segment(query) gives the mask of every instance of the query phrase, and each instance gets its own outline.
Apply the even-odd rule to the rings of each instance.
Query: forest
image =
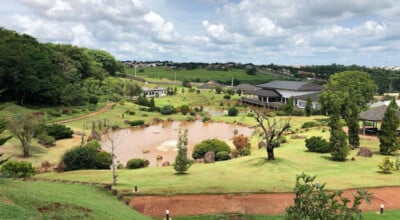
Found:
[[[99,83],[109,76],[115,76],[124,71],[122,64],[115,60],[115,58],[106,51],[81,48],[74,46],[68,45],[45,43],[47,44],[39,43],[34,37],[24,34],[19,34],[14,31],[0,28],[0,81],[1,95],[0,97],[2,101],[14,101],[22,105],[78,105],[86,101],[89,95],[89,91],[83,86],[89,81]]]

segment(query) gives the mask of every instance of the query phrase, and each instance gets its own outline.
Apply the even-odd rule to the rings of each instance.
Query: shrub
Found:
[[[7,161],[0,169],[0,171],[4,177],[21,178],[31,177],[34,173],[35,171],[30,162],[22,161]]]
[[[111,154],[107,152],[101,151],[102,152],[97,152],[95,158],[95,165],[97,169],[109,169],[111,164],[112,164],[112,156]]]
[[[291,113],[291,115],[296,116],[304,116],[305,115],[305,111],[301,109],[294,108]]]
[[[237,116],[238,112],[238,109],[236,107],[232,107],[228,109],[228,115],[231,116]]]
[[[144,120],[134,120],[129,122],[130,126],[139,126],[144,125]]]
[[[195,146],[193,150],[192,157],[195,159],[199,159],[204,157],[205,153],[212,151],[216,154],[219,152],[224,151],[230,153],[230,147],[223,141],[216,139],[207,139],[209,140],[205,140]]]
[[[226,94],[222,97],[225,99],[231,99],[231,96],[228,94]]]
[[[319,136],[314,136],[305,140],[305,144],[308,151],[313,152],[323,153],[327,153],[331,151],[331,148],[329,142]]]
[[[296,183],[294,191],[295,195],[294,204],[286,208],[286,219],[323,219],[327,220],[342,219],[363,219],[359,207],[364,199],[369,205],[372,194],[362,189],[357,191],[357,193],[353,193],[353,198],[345,198],[342,191],[329,192],[325,190],[325,184],[322,184],[315,182],[316,176],[309,176],[304,173],[296,177]]]
[[[246,148],[242,149],[242,150],[240,154],[242,156],[247,156],[251,155],[251,149],[249,148]]]
[[[190,110],[188,105],[182,105],[180,108],[181,113],[184,115],[186,115],[189,111]]]
[[[125,113],[131,115],[135,115],[136,114],[135,111],[131,110],[126,110]]]
[[[247,117],[254,117],[255,116],[253,112],[249,112],[248,114],[247,112]]]
[[[145,167],[145,160],[138,158],[132,158],[134,159],[130,159],[127,163],[126,168],[129,169],[136,169]]]
[[[306,121],[308,122],[304,122],[301,127],[302,128],[309,128],[319,126],[319,123],[315,121]]]
[[[95,162],[97,150],[93,147],[89,147],[85,146],[86,147],[77,147],[66,152],[63,157],[63,161],[65,165],[65,171],[84,169],[93,169],[96,167]]]
[[[219,161],[229,160],[230,159],[229,154],[227,151],[221,151],[217,153],[216,156],[216,160]]]
[[[202,122],[206,122],[211,120],[211,118],[209,116],[205,115],[203,115],[202,118]]]
[[[55,141],[55,138],[44,133],[43,133],[39,135],[38,134],[37,139],[39,139],[39,143],[44,145],[47,146],[53,146]]]
[[[169,115],[175,113],[176,111],[174,107],[175,106],[170,105],[166,105],[162,107],[160,111],[161,114],[165,115]]]
[[[54,109],[50,109],[46,111],[48,115],[55,117],[60,117],[62,115],[60,111]]]
[[[101,147],[101,144],[96,140],[94,139],[86,143],[85,147],[89,147],[95,149],[97,151],[99,151]]]
[[[91,97],[90,95],[88,102],[89,100],[90,105],[91,104],[97,105],[98,103],[98,97],[93,95]]]
[[[61,124],[53,124],[51,125],[46,125],[45,128],[46,133],[51,136],[55,138],[56,140],[66,138],[71,138],[73,134],[73,133],[72,129]]]
[[[391,171],[395,170],[395,166],[394,162],[390,160],[390,157],[384,157],[380,163],[379,162],[378,166],[382,173],[391,173]]]
[[[243,135],[244,134],[240,134],[233,137],[233,143],[237,151],[241,154],[242,150],[246,148],[250,148],[250,145],[248,137]]]

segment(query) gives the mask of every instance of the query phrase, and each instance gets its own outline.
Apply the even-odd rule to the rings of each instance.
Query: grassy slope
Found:
[[[175,175],[172,167],[156,168],[148,168],[136,170],[118,170],[118,189],[130,191],[134,185],[138,185],[142,194],[162,194],[166,195],[188,193],[231,193],[276,192],[292,191],[296,176],[302,172],[312,175],[317,175],[320,182],[327,182],[327,189],[340,189],[365,187],[398,185],[400,181],[400,176],[396,174],[390,175],[379,174],[377,165],[384,157],[378,154],[378,141],[361,140],[361,146],[370,147],[376,154],[371,158],[356,157],[356,161],[338,162],[330,161],[330,154],[319,154],[306,152],[303,139],[288,140],[289,142],[276,150],[277,160],[273,162],[265,160],[266,153],[264,149],[254,150],[251,156],[236,159],[212,164],[196,164],[191,167],[188,175],[179,176]],[[37,178],[64,179],[110,183],[110,171],[91,170],[80,171],[68,172],[60,174],[54,173],[39,174]],[[317,135],[328,136],[328,132],[321,133],[321,129],[311,129],[311,131],[299,134],[308,136]],[[355,157],[357,151],[353,150],[348,158]]]
[[[113,197],[107,192],[96,187],[36,181],[36,182],[5,179],[0,179],[0,219],[139,219],[150,219],[138,213]],[[39,213],[38,209],[43,211]]]
[[[267,82],[277,78],[269,74],[257,72],[256,75],[248,75],[244,69],[232,69],[228,71],[211,71],[206,69],[184,70],[170,70],[163,67],[147,67],[143,73],[139,73],[137,70],[137,76],[141,77],[152,78],[152,81],[165,78],[171,80],[175,80],[175,73],[176,75],[176,80],[181,81],[186,78],[193,82],[196,79],[200,79],[201,82],[205,82],[209,80],[216,80],[226,81],[230,82],[231,78],[237,79],[244,83],[258,84]],[[134,75],[134,68],[127,68],[127,72]]]

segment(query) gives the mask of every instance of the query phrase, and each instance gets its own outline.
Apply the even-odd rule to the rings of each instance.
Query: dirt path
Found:
[[[131,200],[130,205],[138,211],[148,216],[155,217],[164,217],[166,208],[170,210],[171,216],[186,216],[206,214],[229,213],[258,214],[270,215],[277,214],[284,214],[286,207],[293,204],[294,197],[294,193],[271,193],[269,194],[230,195],[193,195],[163,196],[136,196]],[[385,205],[385,210],[396,209],[400,209],[400,187],[388,187],[384,188],[372,188],[367,190],[373,193],[370,205],[362,204],[360,208],[364,211],[379,211],[381,203]],[[357,190],[345,190],[344,195],[349,198],[352,198],[351,192],[355,192]]]
[[[107,111],[111,109],[111,107],[115,104],[113,103],[107,103],[105,106],[94,112],[92,112],[88,114],[72,118],[56,122],[58,124],[63,124],[75,121],[84,119],[90,117],[94,116]]]

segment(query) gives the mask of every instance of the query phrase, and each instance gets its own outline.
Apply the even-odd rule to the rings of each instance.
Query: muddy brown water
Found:
[[[164,122],[144,128],[133,128],[120,130],[112,134],[112,138],[114,142],[116,156],[119,161],[125,165],[128,160],[134,158],[142,158],[150,161],[150,166],[156,167],[167,161],[173,163],[177,154],[176,147],[179,129],[188,129],[188,155],[191,159],[192,150],[194,146],[204,140],[215,138],[226,141],[232,147],[232,139],[235,129],[241,134],[248,136],[252,135],[252,129],[241,125],[211,122],[207,122],[195,121],[193,122],[177,121],[171,122]],[[108,137],[102,137],[102,148],[110,153],[111,150],[111,145],[107,138]],[[157,156],[162,156],[162,160],[157,160]]]

